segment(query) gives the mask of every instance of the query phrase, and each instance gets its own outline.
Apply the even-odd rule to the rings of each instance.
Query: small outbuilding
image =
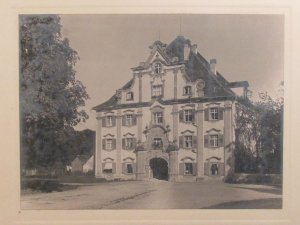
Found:
[[[72,171],[73,175],[75,173],[81,173],[85,174],[89,172],[93,172],[94,170],[94,155],[77,155],[73,160],[71,163]]]

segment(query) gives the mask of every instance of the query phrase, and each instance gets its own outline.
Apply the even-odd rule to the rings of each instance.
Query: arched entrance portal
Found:
[[[161,180],[168,180],[169,176],[168,175],[168,164],[166,160],[162,158],[152,158],[149,164],[153,174],[153,178],[155,178]]]

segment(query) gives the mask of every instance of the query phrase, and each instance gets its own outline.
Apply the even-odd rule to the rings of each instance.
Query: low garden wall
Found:
[[[256,174],[238,173],[234,173],[236,174],[229,175],[229,176],[225,178],[225,182],[229,183],[233,183],[240,184],[238,183],[253,184],[267,184],[278,185],[282,185],[282,174]]]

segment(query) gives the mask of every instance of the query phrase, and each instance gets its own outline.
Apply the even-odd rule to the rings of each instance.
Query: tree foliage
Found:
[[[21,148],[22,166],[27,168],[40,166],[45,167],[49,167],[53,166],[55,162],[64,158],[64,151],[63,146],[66,140],[74,131],[73,127],[81,121],[85,121],[88,117],[85,111],[80,108],[85,105],[85,100],[88,99],[88,95],[82,83],[75,78],[75,74],[74,65],[79,58],[77,52],[70,47],[68,39],[62,37],[61,32],[60,18],[56,15],[47,15],[39,16],[25,15],[20,17],[20,110],[21,132]]]
[[[283,83],[282,83],[279,91],[281,94],[277,98],[273,98],[266,93],[259,93],[259,100],[255,102],[247,99],[240,99],[237,109],[236,118],[236,144],[235,163],[237,172],[281,173],[282,157],[283,123],[283,108],[284,104],[282,92],[283,92]]]

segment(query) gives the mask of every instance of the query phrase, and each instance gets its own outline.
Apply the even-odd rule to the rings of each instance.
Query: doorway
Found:
[[[162,158],[152,158],[149,163],[151,169],[153,174],[153,178],[155,178],[161,180],[168,180],[169,177],[168,172],[168,164],[166,160]]]

